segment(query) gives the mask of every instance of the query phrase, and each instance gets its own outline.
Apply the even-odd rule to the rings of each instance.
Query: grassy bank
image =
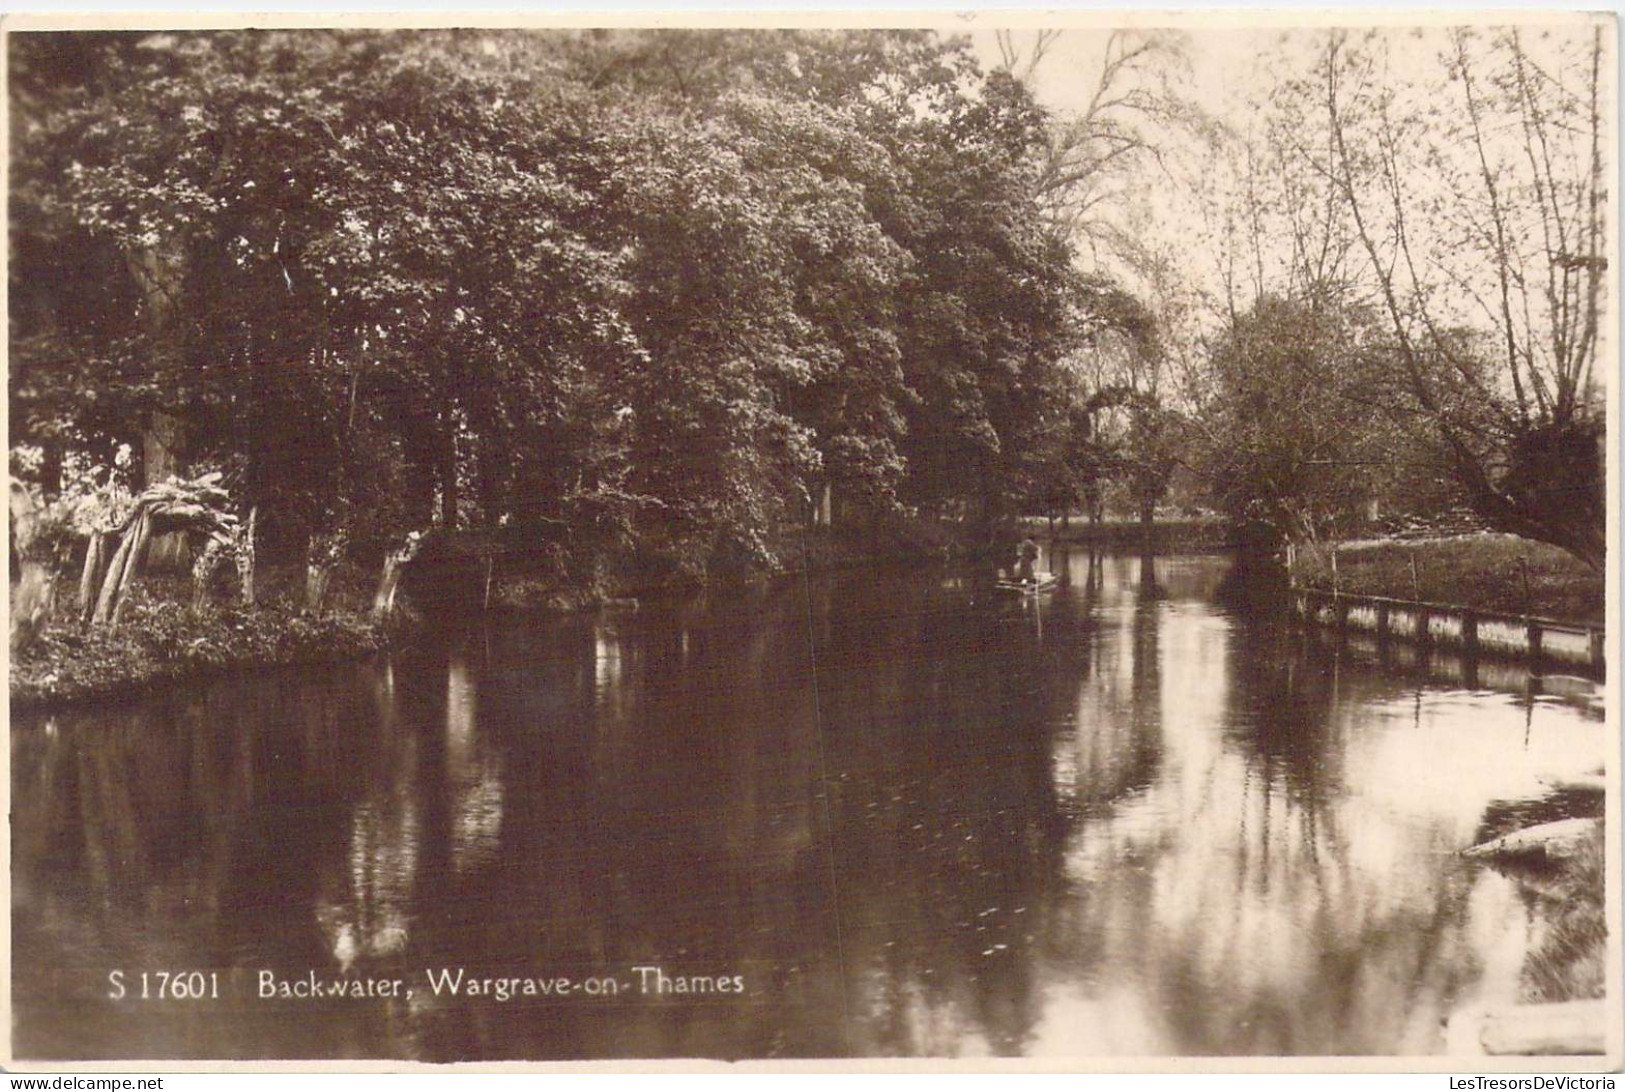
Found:
[[[1509,535],[1488,533],[1419,540],[1379,540],[1341,544],[1337,550],[1336,587],[1344,593],[1374,595],[1581,622],[1601,622],[1605,608],[1605,577],[1558,548]],[[1297,556],[1296,579],[1306,586],[1330,590],[1333,586],[1330,546],[1300,548]]]
[[[137,587],[116,629],[80,627],[72,607],[65,604],[29,645],[13,653],[10,669],[10,708],[16,710],[141,694],[164,686],[237,669],[354,659],[382,649],[390,642],[387,628],[371,620],[364,573],[341,573],[333,582],[329,609],[317,617],[301,611],[293,573],[269,572],[257,607],[250,611],[234,601],[218,600],[193,609],[188,581],[155,579]]]

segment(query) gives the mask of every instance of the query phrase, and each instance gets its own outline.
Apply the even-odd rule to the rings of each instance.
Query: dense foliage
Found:
[[[293,556],[342,544],[377,554],[410,529],[488,527],[570,567],[645,555],[692,573],[771,562],[784,530],[808,519],[827,485],[853,510],[953,513],[980,527],[1004,514],[1060,400],[1059,363],[1076,338],[1083,306],[1067,248],[1040,213],[1036,186],[1046,118],[1015,79],[979,71],[966,46],[917,33],[411,32],[221,32],[212,34],[13,34],[12,441],[42,450],[37,473],[49,495],[72,468],[130,444],[147,476],[219,468],[244,511],[258,509],[261,547]]]
[[[1261,75],[1257,132],[1232,133],[1169,88],[1185,50],[1178,35],[1110,34],[1092,103],[1083,113],[1046,113],[1025,86],[1053,36],[1040,35],[1030,58],[1006,35],[1004,68],[982,71],[969,44],[919,31],[303,31],[182,33],[19,33],[12,36],[11,415],[14,470],[43,502],[113,480],[115,453],[128,452],[119,489],[219,472],[240,520],[259,514],[236,559],[309,560],[316,602],[332,565],[391,557],[411,531],[466,529],[567,584],[600,586],[614,570],[692,576],[776,565],[808,525],[945,524],[983,544],[1014,514],[1100,513],[1107,498],[1150,522],[1173,489],[1259,531],[1259,544],[1345,532],[1381,514],[1473,508],[1482,523],[1556,544],[1595,566],[1602,558],[1602,396],[1593,366],[1601,316],[1605,185],[1596,36],[1312,34],[1288,42],[1284,71]],[[1176,147],[1209,152],[1203,195],[1223,292],[1203,294],[1186,238],[1171,246],[1128,192]],[[1148,188],[1176,221],[1172,175]]]

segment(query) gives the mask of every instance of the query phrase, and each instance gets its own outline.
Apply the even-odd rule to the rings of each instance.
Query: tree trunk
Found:
[[[116,628],[150,546],[152,535],[153,521],[150,514],[144,514],[136,528],[136,539],[126,561],[111,613],[111,628]]]
[[[12,559],[19,569],[19,580],[12,592],[10,641],[13,651],[26,646],[37,634],[49,614],[54,586],[54,578],[47,559],[37,555],[40,509],[34,496],[13,480],[9,495],[10,529],[12,537]]]
[[[1539,853],[1549,858],[1564,858],[1574,856],[1600,832],[1600,821],[1586,817],[1548,822],[1505,835],[1463,850],[1463,856],[1478,859],[1504,859]]]
[[[502,486],[502,468],[504,461],[504,453],[500,452],[494,442],[486,440],[477,447],[475,460],[477,497],[481,513],[481,523],[489,532],[499,528],[503,509]]]
[[[107,533],[93,530],[88,544],[80,582],[78,603],[81,622],[88,621],[95,605],[95,597],[105,573],[107,561]]]
[[[373,614],[375,619],[383,619],[392,614],[396,595],[404,561],[399,550],[386,555],[380,582],[374,599]]]
[[[63,445],[59,442],[45,439],[42,443],[43,458],[40,473],[40,483],[43,496],[49,498],[57,498],[60,494],[63,463]]]
[[[184,421],[175,415],[155,410],[143,438],[144,485],[150,486],[166,481],[172,476],[184,478],[186,473],[186,435]],[[147,563],[153,572],[181,572],[189,570],[191,561],[187,537],[181,530],[156,536],[150,547]]]
[[[305,597],[305,612],[318,616],[321,612],[332,570],[331,565],[311,563],[307,567],[307,575]]]
[[[257,506],[251,509],[240,546],[234,559],[239,576],[242,601],[244,606],[252,611],[256,605],[256,539]]]
[[[212,539],[205,547],[193,567],[193,578],[194,586],[192,607],[194,611],[201,610],[207,603],[211,585],[220,565],[223,560],[223,549],[218,539]]]
[[[115,599],[121,585],[122,575],[127,566],[137,537],[136,524],[132,523],[126,527],[119,545],[105,571],[93,614],[93,622],[98,625],[107,623],[111,618]]]
[[[458,521],[459,499],[457,447],[456,440],[457,423],[453,413],[447,412],[443,418],[443,431],[439,475],[441,486],[441,522],[448,531],[455,529]]]
[[[21,578],[12,594],[11,613],[10,647],[15,652],[25,647],[34,640],[49,615],[54,587],[54,577],[49,568],[42,560],[24,559],[20,562]]]
[[[209,597],[210,587],[216,569],[212,566],[201,569],[194,566],[194,574],[192,607],[193,611],[201,611],[207,604]]]
[[[417,554],[421,540],[414,533],[402,547],[387,554],[384,560],[380,582],[374,599],[373,614],[375,620],[383,620],[393,613],[396,596],[405,565]]]

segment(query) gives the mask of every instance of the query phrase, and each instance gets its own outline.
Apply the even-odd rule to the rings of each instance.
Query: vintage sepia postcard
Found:
[[[1600,13],[1259,12],[1199,16],[1122,12],[329,17],[5,21],[10,596],[8,1070],[232,1070],[506,1066],[1273,1070],[1616,1072],[1622,1060],[1618,651],[1618,25]]]

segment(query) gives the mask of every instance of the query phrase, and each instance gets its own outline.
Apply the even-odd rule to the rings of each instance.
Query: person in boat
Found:
[[[1035,567],[1040,555],[1039,547],[1033,538],[1029,535],[1023,539],[1018,548],[1017,575],[1017,582],[1028,585],[1033,585],[1037,583],[1038,579]]]

